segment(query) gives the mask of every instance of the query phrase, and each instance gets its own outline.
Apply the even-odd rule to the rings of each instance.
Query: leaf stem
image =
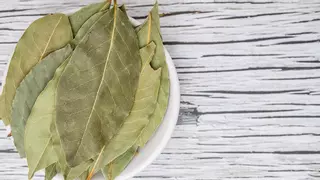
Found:
[[[95,169],[101,157],[102,153],[103,153],[106,146],[102,146],[104,147],[102,148],[100,153],[92,169],[87,178],[87,180],[91,180],[91,179],[94,174]]]
[[[112,169],[113,162],[111,162],[107,165],[108,169],[108,175],[107,176],[109,180],[112,180],[113,175],[111,174],[113,174]]]
[[[117,0],[114,0],[114,7],[117,8]]]
[[[149,13],[148,22],[148,33],[147,44],[149,44],[151,39],[151,35],[152,23],[152,15],[153,14]]]
[[[110,6],[112,2],[112,0],[106,0],[106,4],[99,10],[101,11],[105,11],[105,10],[109,9]]]

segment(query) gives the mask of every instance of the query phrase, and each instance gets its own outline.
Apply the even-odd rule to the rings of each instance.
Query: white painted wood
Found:
[[[176,180],[195,180],[248,179],[277,180],[320,179],[320,43],[320,3],[316,0],[283,0],[279,1],[259,0],[159,0],[161,13],[165,13],[161,19],[162,33],[166,46],[173,58],[178,71],[181,84],[182,102],[181,115],[174,135],[167,147],[157,160],[134,179],[149,180],[161,179]],[[3,76],[4,67],[16,43],[26,27],[34,20],[48,13],[61,12],[70,13],[85,5],[100,0],[12,0],[8,1],[0,0],[0,76]],[[5,129],[1,124],[0,133],[0,180],[22,180],[27,178],[27,169],[25,160],[19,159],[12,142],[5,137]],[[130,15],[142,21],[151,7],[154,0],[140,0],[136,1],[120,0],[120,3],[126,3]],[[40,173],[35,179],[44,179]]]

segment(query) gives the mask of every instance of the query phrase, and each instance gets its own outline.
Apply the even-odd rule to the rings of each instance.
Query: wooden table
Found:
[[[161,13],[165,13],[161,19],[162,32],[165,44],[172,56],[179,75],[182,96],[180,118],[173,136],[163,153],[147,168],[134,179],[153,180],[161,179],[176,180],[206,180],[237,179],[285,180],[320,179],[320,37],[320,2],[316,0],[311,1],[285,0],[278,1],[242,0],[159,0]],[[0,71],[2,77],[8,59],[24,29],[34,20],[49,13],[59,12],[70,13],[85,5],[100,0],[1,0],[0,7]],[[1,124],[0,135],[0,180],[27,180],[27,168],[25,160],[20,159],[10,139],[6,138],[5,127]],[[152,6],[154,0],[119,0],[119,3],[126,3],[132,17],[143,20]],[[43,179],[43,175],[39,174],[35,179]]]

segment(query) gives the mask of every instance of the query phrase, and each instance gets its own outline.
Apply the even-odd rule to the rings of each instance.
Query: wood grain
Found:
[[[248,179],[277,180],[320,179],[320,37],[320,3],[316,0],[301,1],[297,0],[266,1],[254,0],[159,0],[160,6],[162,32],[165,44],[173,58],[179,74],[182,97],[180,118],[172,139],[162,154],[147,168],[134,179],[153,180],[157,179],[180,180],[195,180]],[[13,0],[7,1],[1,0],[0,9],[0,76],[3,76],[6,65],[16,43],[26,27],[34,20],[48,13],[61,12],[69,13],[89,3],[98,2],[94,0]],[[25,160],[19,159],[12,142],[6,138],[3,125],[0,127],[0,178],[7,180],[22,180],[27,178],[27,169]],[[123,0],[118,3],[126,3],[130,16],[143,21],[152,6],[154,0],[141,0],[135,1]],[[43,179],[43,175],[39,174],[35,179]]]

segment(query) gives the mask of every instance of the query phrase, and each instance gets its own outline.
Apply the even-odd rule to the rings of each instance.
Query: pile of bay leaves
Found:
[[[91,179],[94,174],[101,170],[107,180],[111,180],[121,173],[141,147],[146,144],[161,123],[168,105],[169,87],[168,69],[166,64],[163,44],[160,32],[158,8],[157,2],[145,22],[138,27],[134,27],[127,16],[125,6],[118,6],[116,2],[109,1],[101,3],[88,5],[71,15],[57,14],[50,14],[33,22],[26,30],[17,45],[9,66],[4,87],[0,99],[0,116],[6,125],[11,127],[14,143],[21,157],[26,157],[29,169],[29,180],[38,170],[45,169],[45,179],[50,180],[58,173],[63,175],[66,180],[81,179]]]

